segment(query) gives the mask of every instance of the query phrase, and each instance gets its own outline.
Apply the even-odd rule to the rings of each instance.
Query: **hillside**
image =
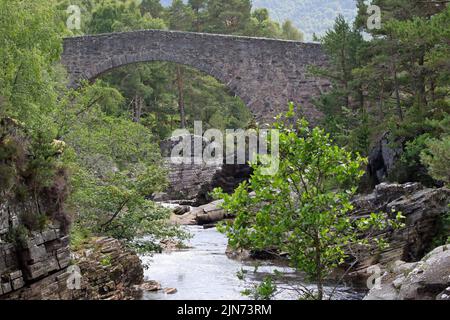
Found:
[[[292,21],[305,35],[305,40],[311,40],[314,33],[318,35],[324,34],[327,29],[331,28],[337,15],[341,14],[349,21],[353,21],[356,15],[356,4],[355,0],[253,0],[253,4],[255,8],[265,8],[269,9],[272,18],[277,21],[282,22],[288,19]],[[161,4],[168,7],[172,2],[172,0],[161,0]]]
[[[318,35],[325,33],[327,29],[331,28],[337,15],[341,14],[349,21],[353,21],[357,13],[356,8],[355,0],[253,0],[254,6],[269,9],[273,19],[279,21],[283,21],[287,19],[292,20],[294,23],[305,35],[305,40],[311,40],[314,33]]]

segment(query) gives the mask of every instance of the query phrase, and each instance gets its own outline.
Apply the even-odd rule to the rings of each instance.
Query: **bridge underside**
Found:
[[[309,65],[323,66],[326,62],[326,58],[318,44],[276,40],[261,38],[254,38],[207,34],[152,30],[139,31],[67,38],[64,41],[64,51],[62,57],[62,63],[68,70],[71,86],[76,86],[81,79],[93,80],[109,70],[130,64],[142,62],[165,61],[177,63],[193,67],[214,77],[227,86],[230,90],[244,101],[260,124],[271,123],[276,115],[287,109],[287,103],[291,101],[300,106],[305,117],[313,123],[322,115],[312,105],[312,100],[329,87],[329,82],[310,76],[307,71]]]

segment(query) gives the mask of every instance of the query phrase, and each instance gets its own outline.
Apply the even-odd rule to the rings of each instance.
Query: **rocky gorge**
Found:
[[[368,215],[373,212],[401,212],[405,218],[404,227],[397,230],[386,230],[373,236],[379,237],[384,235],[388,240],[389,246],[381,251],[377,248],[355,247],[348,254],[348,262],[333,275],[334,280],[341,279],[358,287],[365,286],[373,274],[374,267],[377,267],[380,273],[377,279],[382,279],[383,283],[389,279],[387,275],[394,265],[405,265],[416,266],[434,247],[439,234],[449,230],[443,230],[444,218],[448,215],[450,192],[449,188],[427,188],[418,183],[396,184],[383,183],[376,186],[375,190],[371,194],[357,196],[353,201],[353,214],[355,218]],[[234,218],[221,209],[221,201],[217,201],[189,210],[176,208],[172,217],[174,223],[185,225],[200,225],[207,229],[220,221]],[[426,259],[425,265],[441,270],[436,275],[445,287],[450,276],[449,259],[448,255],[442,253],[439,259]],[[262,252],[249,252],[245,250],[235,250],[228,248],[227,253],[229,257],[243,259],[257,259],[263,257],[267,259],[267,255]],[[407,296],[400,295],[396,298],[420,299],[424,297],[420,292],[415,295],[411,293]],[[371,291],[369,298],[380,297]],[[427,277],[423,283],[427,286]],[[446,250],[444,245],[442,251]],[[432,256],[436,253],[433,250]]]
[[[450,190],[446,188],[426,188],[417,183],[402,184],[390,184],[384,183],[377,186],[371,194],[357,196],[353,202],[355,217],[362,216],[375,212],[382,212],[400,211],[406,217],[405,226],[398,230],[387,230],[383,233],[389,240],[390,246],[382,251],[362,249],[349,252],[348,265],[352,265],[351,271],[346,273],[338,272],[339,277],[343,276],[345,282],[360,287],[372,278],[377,286],[372,287],[365,299],[448,299],[448,294],[450,271],[450,258],[448,246],[441,246],[433,250],[436,238],[442,230],[443,217],[447,214],[450,195]],[[4,241],[0,243],[1,299],[140,299],[143,293],[155,290],[155,282],[144,282],[144,271],[139,256],[117,240],[103,237],[95,238],[78,248],[70,249],[68,236],[55,222],[40,232],[36,232],[19,247]],[[216,201],[197,207],[174,205],[171,222],[179,225],[198,226],[203,230],[213,228],[217,222],[234,218],[221,209],[221,201]],[[1,212],[3,236],[7,232],[13,216],[4,205]],[[229,248],[227,252],[228,259],[236,257],[253,260],[264,256],[252,251],[245,255],[239,254]],[[373,278],[373,267],[378,267],[379,275]],[[159,281],[151,272],[148,278]]]
[[[41,258],[40,264],[45,272],[41,276],[29,277],[27,273],[23,274],[21,269],[11,272],[2,269],[2,281],[3,295],[0,294],[0,299],[25,300],[127,300],[139,297],[140,291],[139,287],[143,281],[143,270],[138,256],[132,251],[126,248],[120,241],[110,238],[95,238],[81,248],[70,253],[67,246],[63,247],[65,254],[63,263],[59,262],[56,265],[48,250]],[[50,242],[45,242],[43,246],[48,246]],[[56,239],[57,243],[61,243],[61,239]]]

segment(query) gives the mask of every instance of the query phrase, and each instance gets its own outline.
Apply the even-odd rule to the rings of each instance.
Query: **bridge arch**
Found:
[[[286,109],[288,100],[301,105],[305,116],[314,123],[321,114],[312,106],[312,100],[330,85],[327,81],[308,75],[307,70],[308,65],[324,66],[326,58],[319,44],[258,38],[196,33],[154,30],[137,31],[66,38],[64,42],[64,49],[61,61],[68,71],[70,86],[76,86],[80,80],[85,79],[92,81],[107,71],[123,66],[140,62],[165,61],[190,66],[216,78],[244,101],[258,122],[263,123],[271,123],[274,116]]]

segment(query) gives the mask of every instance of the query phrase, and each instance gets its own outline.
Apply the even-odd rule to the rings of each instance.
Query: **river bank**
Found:
[[[144,272],[145,280],[154,280],[160,283],[162,288],[176,288],[177,292],[173,294],[166,294],[163,290],[143,293],[143,300],[210,300],[242,300],[252,298],[241,295],[241,291],[250,288],[266,276],[274,274],[275,270],[279,271],[282,275],[276,284],[280,290],[274,299],[287,300],[295,300],[299,297],[295,290],[299,284],[313,287],[313,284],[306,284],[302,276],[293,269],[272,261],[237,261],[227,257],[226,252],[228,242],[225,236],[221,234],[214,228],[205,229],[200,226],[184,226],[193,236],[188,244],[190,248],[186,249],[165,252],[151,256],[145,255],[140,257],[143,264],[150,265]],[[334,299],[342,300],[351,300],[362,299],[366,292],[343,286],[338,286]],[[243,269],[247,271],[246,281],[240,281],[236,274]],[[327,288],[328,293],[334,289],[334,285],[330,284]],[[257,272],[254,272],[257,265]]]

